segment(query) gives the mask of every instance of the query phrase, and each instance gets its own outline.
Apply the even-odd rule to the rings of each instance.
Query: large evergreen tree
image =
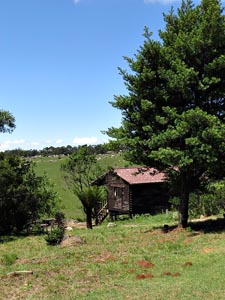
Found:
[[[160,170],[167,172],[168,179],[177,190],[180,196],[180,223],[183,227],[187,226],[189,195],[209,178],[223,175],[225,168],[225,30],[225,20],[220,0],[204,0],[196,7],[191,0],[182,1],[181,7],[175,12],[172,8],[168,14],[164,14],[165,30],[159,31],[160,41],[152,40],[151,34],[146,27],[144,33],[145,39],[143,44],[133,58],[125,57],[132,72],[120,69],[121,74],[128,89],[128,94],[115,96],[112,106],[121,110],[123,118],[121,128],[109,128],[106,134],[116,139],[116,143],[126,145],[129,159],[134,162],[156,167]]]

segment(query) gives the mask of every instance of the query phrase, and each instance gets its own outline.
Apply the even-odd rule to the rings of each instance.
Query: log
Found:
[[[32,275],[33,273],[33,271],[30,271],[23,270],[19,271],[16,271],[8,273],[7,276],[12,276],[27,275]]]

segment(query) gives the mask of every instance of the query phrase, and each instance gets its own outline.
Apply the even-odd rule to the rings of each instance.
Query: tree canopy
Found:
[[[71,154],[68,158],[66,162],[62,164],[61,168],[64,173],[65,180],[70,187],[75,191],[81,191],[91,186],[93,181],[96,177],[102,174],[102,170],[100,166],[97,161],[96,155],[91,152],[90,148],[86,145],[79,147],[76,153]]]
[[[97,177],[101,175],[103,171],[97,161],[96,155],[92,154],[92,152],[88,146],[84,145],[85,146],[80,147],[77,152],[69,156],[67,161],[62,165],[62,171],[64,171],[64,175],[65,180],[76,196],[77,196],[81,203],[86,216],[86,220],[87,228],[92,229],[92,216],[94,215],[93,211],[97,203],[103,201],[105,194],[101,187],[93,186],[92,185],[93,180]]]
[[[13,115],[9,112],[4,110],[0,110],[0,132],[7,132],[11,133],[15,128],[15,119]]]
[[[53,215],[59,207],[59,203],[57,195],[49,181],[45,176],[37,176],[34,171],[32,163],[15,156],[7,155],[1,153],[0,156],[0,233],[7,233],[16,231],[18,232],[27,227],[27,225],[38,219],[42,216]]]
[[[164,14],[165,29],[158,32],[161,40],[152,40],[152,34],[146,26],[144,33],[145,41],[133,58],[126,57],[131,72],[119,69],[128,91],[126,95],[115,96],[112,106],[122,111],[122,123],[120,128],[109,128],[107,133],[110,137],[115,138],[118,143],[126,146],[128,158],[134,162],[156,167],[168,174],[168,179],[177,190],[180,197],[180,222],[185,228],[188,218],[188,208],[189,194],[202,185],[206,180],[224,175],[225,163],[225,19],[221,2],[216,0],[202,0],[200,4],[195,6],[191,0],[185,0],[175,13],[173,7],[168,14]]]
[[[42,216],[51,215],[59,208],[59,200],[56,192],[54,192],[53,187],[45,176],[38,176],[35,174],[32,162],[23,159],[15,155],[3,153],[0,153],[0,234],[23,231],[28,225]],[[11,133],[15,128],[15,119],[12,114],[7,111],[0,110],[0,133],[4,133],[6,132]]]

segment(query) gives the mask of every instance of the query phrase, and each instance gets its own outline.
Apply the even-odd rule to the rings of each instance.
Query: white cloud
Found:
[[[79,0],[73,0],[75,5],[79,3],[81,1]]]
[[[55,144],[62,144],[63,142],[63,140],[61,139],[57,139],[55,142]]]
[[[10,150],[19,148],[24,150],[35,149],[41,149],[45,147],[47,143],[47,145],[52,145],[52,141],[51,140],[45,141],[29,141],[22,139],[19,139],[15,140],[7,140],[0,142],[0,151]],[[63,140],[58,140],[58,142],[61,141]],[[57,142],[56,140],[55,144]]]
[[[99,142],[98,138],[94,137],[75,137],[73,140],[73,144],[80,145],[84,145],[86,144],[91,145],[98,144]]]
[[[31,145],[36,146],[40,146],[40,143],[38,142],[31,142]]]
[[[45,143],[43,144],[52,144],[52,140],[47,140],[43,142]]]
[[[91,145],[96,145],[102,143],[107,143],[108,141],[107,139],[103,139],[95,137],[91,136],[93,137],[75,137],[72,141],[72,143],[68,141],[66,141],[60,138],[53,140],[54,139],[42,140],[36,140],[36,141],[21,139],[10,140],[6,140],[0,141],[0,151],[19,149],[19,148],[24,150],[37,149],[37,150],[42,149],[46,147],[51,147],[49,146],[57,147],[61,145],[69,145],[69,144],[77,146],[80,145],[86,145],[84,144]]]
[[[21,139],[19,140],[10,140],[2,141],[4,142],[0,144],[0,150],[2,151],[10,149],[12,149],[20,147],[26,143],[25,140]]]

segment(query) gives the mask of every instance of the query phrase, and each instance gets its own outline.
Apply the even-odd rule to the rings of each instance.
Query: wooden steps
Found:
[[[98,225],[102,223],[108,215],[108,206],[107,202],[103,204],[101,204],[103,205],[99,208],[94,217],[95,225]]]

